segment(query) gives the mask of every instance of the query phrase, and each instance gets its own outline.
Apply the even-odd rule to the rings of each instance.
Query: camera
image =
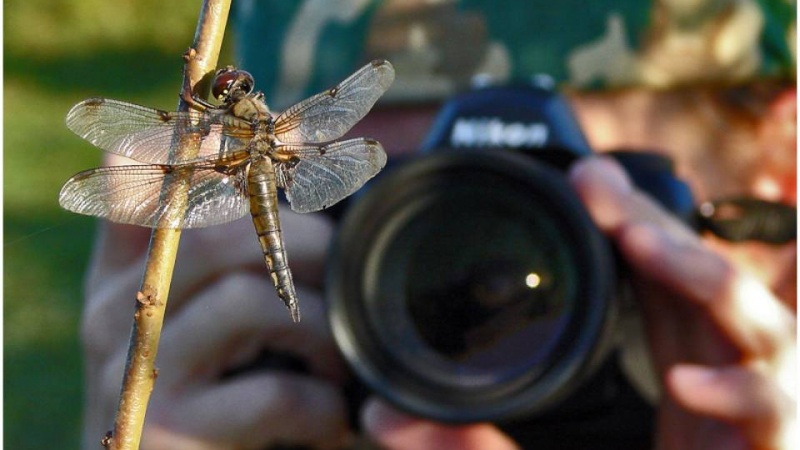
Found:
[[[419,416],[452,423],[494,421],[520,441],[541,448],[620,448],[649,448],[654,411],[633,384],[621,361],[626,345],[643,346],[643,336],[625,338],[619,330],[636,316],[635,305],[626,297],[626,270],[608,239],[601,234],[564,176],[569,165],[592,152],[565,99],[555,90],[530,84],[484,87],[461,94],[443,105],[419,154],[391,164],[345,207],[327,266],[326,293],[335,340],[362,384],[398,407]],[[622,151],[613,153],[637,185],[682,219],[691,220],[694,208],[689,187],[674,175],[670,161],[653,153]]]

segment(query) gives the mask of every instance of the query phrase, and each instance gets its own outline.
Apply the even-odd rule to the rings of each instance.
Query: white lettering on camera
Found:
[[[455,123],[451,131],[450,142],[452,147],[509,147],[513,148],[524,147],[541,147],[546,144],[549,133],[548,127],[542,123],[527,123],[519,122],[505,123],[500,118],[459,118]]]

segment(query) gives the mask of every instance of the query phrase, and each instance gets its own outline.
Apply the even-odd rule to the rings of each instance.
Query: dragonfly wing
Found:
[[[340,137],[367,114],[374,104],[393,82],[395,74],[392,66],[388,61],[376,60],[366,65],[335,87],[307,99],[291,107],[278,116],[275,122],[275,135],[281,141],[288,143],[301,143],[305,142],[316,143],[331,141]]]
[[[252,137],[252,132],[248,122],[225,114],[220,110],[209,110],[201,114],[191,114],[187,112],[169,112],[110,99],[92,98],[76,104],[67,114],[66,125],[71,130],[94,145],[106,151],[128,157],[149,164],[177,164],[215,157],[222,158],[245,147]],[[198,153],[190,157],[178,156],[176,150],[180,144],[181,135],[197,146]]]
[[[246,191],[246,165],[225,169],[217,169],[210,165],[201,166],[189,165],[168,166],[164,165],[139,165],[135,166],[118,166],[92,169],[79,173],[67,181],[60,192],[59,201],[62,207],[73,212],[105,218],[113,222],[137,225],[154,228],[198,228],[228,222],[244,216],[249,210],[249,203]],[[171,190],[189,183],[186,211],[173,211],[172,202],[161,202],[162,186],[166,180]],[[164,198],[174,198],[170,195]]]
[[[383,168],[386,162],[386,155],[380,143],[372,139],[358,138],[321,146],[307,145],[287,145],[278,147],[277,152],[295,155],[289,162],[280,162],[275,165],[279,187],[283,187],[293,210],[301,213],[317,211],[328,207],[338,202],[354,192]]]

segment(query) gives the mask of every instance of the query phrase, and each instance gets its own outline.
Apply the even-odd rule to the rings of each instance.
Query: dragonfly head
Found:
[[[252,92],[254,87],[254,80],[251,74],[243,70],[237,69],[229,65],[228,67],[218,70],[215,75],[212,90],[212,94],[214,98],[226,104],[234,103],[240,100]]]

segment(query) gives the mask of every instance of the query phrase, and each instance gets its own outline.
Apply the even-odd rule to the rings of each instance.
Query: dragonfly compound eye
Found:
[[[220,101],[235,101],[249,94],[253,90],[254,82],[252,75],[245,71],[229,68],[219,70],[215,77],[212,89],[212,94],[214,98]]]
[[[212,94],[214,98],[221,101],[228,97],[230,90],[236,79],[236,71],[231,69],[221,69],[216,74],[212,88]]]

